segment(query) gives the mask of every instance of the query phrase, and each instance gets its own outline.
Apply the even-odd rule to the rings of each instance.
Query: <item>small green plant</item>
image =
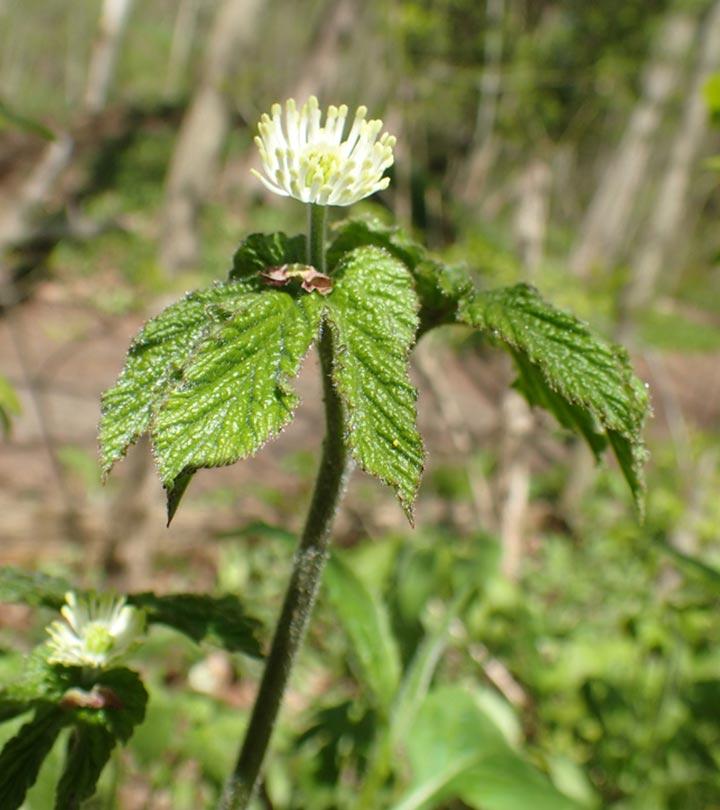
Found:
[[[451,323],[475,331],[513,357],[517,371],[516,386],[531,404],[545,408],[585,439],[596,456],[611,448],[642,512],[644,448],[641,430],[649,407],[645,387],[633,374],[625,351],[602,340],[577,318],[548,304],[535,289],[524,284],[488,290],[464,268],[441,263],[401,229],[370,219],[349,219],[335,224],[327,240],[327,208],[349,205],[387,186],[395,140],[359,108],[346,136],[347,107],[329,107],[324,122],[317,100],[312,98],[299,110],[291,100],[261,118],[257,141],[265,173],[257,175],[271,191],[300,200],[309,207],[307,235],[252,234],[237,248],[227,280],[190,294],[148,322],[134,340],[118,383],[103,396],[100,435],[102,464],[105,475],[141,435],[150,433],[171,521],[195,472],[251,456],[290,422],[298,401],[291,384],[312,344],[318,344],[325,404],[325,439],[308,515],[244,740],[219,806],[228,810],[248,807],[255,790],[295,657],[304,635],[325,568],[333,521],[355,464],[393,488],[411,524],[426,453],[416,425],[416,391],[408,376],[409,352],[426,331]],[[384,615],[353,571],[336,558],[329,570],[330,597],[349,635],[365,633],[360,618],[373,617],[373,642],[359,644],[380,708],[394,719],[373,747],[358,807],[374,807],[391,769],[392,752],[414,730],[408,750],[416,777],[396,808],[405,810],[455,796],[474,807],[485,806],[494,763],[505,762],[509,783],[494,787],[496,797],[516,789],[514,781],[537,786],[536,807],[572,806],[549,789],[540,773],[510,752],[470,698],[451,687],[424,700],[445,629],[427,639],[410,667],[402,673]],[[56,650],[63,640],[56,635],[55,652],[37,652],[34,666],[43,677],[24,679],[25,698],[10,689],[0,694],[0,708],[8,717],[34,709],[36,718],[5,746],[0,763],[14,762],[12,772],[0,767],[0,807],[18,808],[62,725],[73,725],[73,739],[58,791],[58,807],[75,807],[90,794],[116,740],[125,741],[141,717],[146,695],[138,677],[125,668],[88,667],[81,657],[60,659]],[[147,623],[165,622],[196,639],[212,636],[228,649],[259,653],[254,624],[235,597],[135,595],[113,609],[142,611]],[[65,589],[8,571],[0,598],[60,607]],[[98,753],[84,781],[76,777],[82,745]],[[424,756],[441,763],[442,787],[423,776],[431,769]],[[441,728],[435,750],[417,741]],[[107,626],[93,647],[116,643]],[[86,728],[99,728],[104,744],[95,746]],[[69,804],[63,785],[82,785]],[[67,701],[82,692],[82,707]],[[140,614],[132,614],[135,631],[140,628]],[[96,695],[105,696],[103,706],[92,705]]]

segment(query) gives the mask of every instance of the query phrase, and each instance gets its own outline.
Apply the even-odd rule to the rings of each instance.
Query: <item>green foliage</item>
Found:
[[[355,658],[361,672],[361,679],[368,687],[379,708],[387,712],[395,696],[400,679],[400,662],[395,640],[390,630],[389,618],[384,604],[353,571],[337,552],[330,560],[326,569],[325,582],[329,599],[348,638]]]
[[[10,435],[12,417],[17,416],[21,413],[21,408],[20,401],[14,389],[6,378],[0,374],[0,431],[6,436]]]
[[[257,636],[259,622],[250,616],[237,596],[229,594],[217,597],[205,594],[174,594],[159,596],[149,592],[130,595],[128,602],[147,611],[148,622],[166,625],[182,633],[197,642],[206,641],[233,652],[241,652],[258,658],[262,654]]]
[[[413,774],[407,793],[392,810],[413,810],[435,806],[454,797],[479,810],[514,810],[519,807],[531,807],[540,810],[570,810],[578,806],[559,792],[508,745],[500,730],[482,710],[470,692],[458,686],[446,686],[431,693],[423,704],[406,741],[406,746]]]
[[[417,329],[417,303],[410,276],[404,265],[384,251],[373,246],[366,246],[345,254],[333,273],[334,288],[328,299],[328,316],[336,349],[336,363],[333,373],[338,390],[347,410],[346,439],[354,457],[362,467],[394,488],[409,518],[423,469],[424,449],[416,427],[416,392],[408,377],[408,357]]]
[[[647,456],[641,431],[649,408],[647,392],[633,373],[625,351],[600,339],[584,323],[544,302],[535,289],[525,284],[478,294],[462,305],[460,312],[461,321],[481,330],[511,352],[519,372],[518,387],[531,404],[541,406],[553,413],[561,424],[580,433],[597,456],[609,444],[613,449],[638,506],[642,512],[644,493],[643,467]]]
[[[226,465],[253,454],[270,438],[278,433],[290,420],[299,400],[286,381],[295,375],[319,327],[322,303],[316,295],[305,295],[296,300],[285,291],[266,290],[261,293],[247,293],[227,315],[228,321],[208,339],[203,341],[185,361],[179,385],[169,390],[155,418],[152,434],[160,474],[166,488],[171,491],[180,476],[198,468]]]
[[[16,110],[10,107],[7,103],[0,99],[0,134],[7,130],[18,130],[51,141],[55,140],[55,136],[52,131],[39,121],[20,113]]]
[[[642,384],[634,375],[624,350],[605,342],[578,319],[546,303],[533,288],[523,285],[477,293],[468,272],[460,267],[447,266],[434,259],[398,227],[384,225],[377,220],[365,219],[342,222],[328,253],[331,267],[345,251],[367,244],[382,247],[404,262],[412,274],[420,302],[420,332],[445,323],[464,323],[480,330],[512,354],[519,372],[518,387],[530,403],[548,409],[563,426],[581,433],[597,457],[608,445],[614,452],[642,514],[644,493],[643,468],[646,458],[642,430],[649,407],[647,394]]]
[[[0,567],[0,602],[21,603],[33,606],[43,606],[58,610],[64,602],[65,594],[69,589],[68,583],[62,579],[45,575],[41,573],[28,573],[12,567]]]
[[[89,673],[78,667],[61,667],[48,664],[40,652],[32,657],[20,682],[12,685],[0,695],[0,712],[8,697],[24,710],[35,709],[34,718],[24,725],[5,745],[0,753],[0,806],[5,810],[15,810],[21,806],[28,790],[36,781],[42,764],[52,748],[61,730],[67,726],[71,729],[64,771],[57,788],[56,809],[75,810],[84,798],[90,796],[117,740],[125,742],[131,737],[133,730],[144,718],[147,694],[139,676],[131,670],[120,668]]]
[[[57,737],[65,723],[65,718],[59,709],[40,709],[4,747],[0,753],[0,806],[5,810],[17,810],[22,804],[28,790],[36,780],[42,764],[54,744]]]
[[[183,300],[169,307],[146,324],[131,344],[126,364],[115,386],[103,394],[100,430],[101,460],[103,472],[107,474],[115,462],[123,456],[129,446],[148,430],[155,412],[171,388],[179,383],[184,363],[197,347],[209,334],[222,327],[228,318],[228,308],[244,301],[249,293],[245,285],[233,283],[214,286],[206,290],[190,294]]]
[[[149,624],[161,624],[171,627],[199,643],[205,641],[235,652],[241,652],[254,657],[260,656],[260,644],[258,640],[259,622],[249,614],[239,598],[232,594],[219,595],[183,593],[159,595],[150,592],[127,594],[127,603],[145,610]],[[71,590],[82,596],[84,591],[72,588],[66,581],[41,574],[29,574],[10,567],[0,567],[0,602],[20,603],[59,610],[65,600],[65,593]],[[44,676],[48,671],[41,666],[37,674]]]
[[[704,87],[704,95],[706,103],[713,117],[717,117],[720,116],[720,74],[717,74],[709,78]]]
[[[126,743],[132,735],[134,728],[144,720],[148,697],[147,693],[139,674],[125,667],[117,667],[112,669],[101,671],[94,676],[94,688],[102,690],[102,694],[107,697],[102,706],[89,708],[83,707],[78,708],[75,713],[78,719],[83,722],[104,727],[115,738]]]
[[[282,263],[294,260],[303,243],[278,234],[271,237],[252,236],[237,250],[231,275],[236,279],[192,294],[148,322],[132,344],[126,365],[116,385],[104,395],[100,434],[102,467],[106,473],[141,434],[150,429],[161,477],[168,492],[168,513],[171,520],[193,473],[199,468],[227,465],[254,453],[289,421],[298,399],[286,381],[295,374],[319,328],[323,308],[319,296],[300,294],[297,298],[285,290],[259,289],[260,280],[257,271],[267,261]]]
[[[79,723],[72,732],[69,740],[65,765],[58,785],[56,797],[56,810],[79,810],[83,801],[94,794],[99,777],[110,757],[115,744],[115,738],[102,726]]]
[[[234,254],[232,266],[229,274],[231,279],[245,281],[249,283],[257,282],[260,273],[270,267],[286,264],[302,263],[306,261],[306,241],[303,235],[289,237],[284,233],[279,232],[267,235],[258,233],[249,235],[243,242]]]
[[[405,264],[412,274],[421,307],[419,316],[421,333],[434,326],[455,320],[458,303],[473,292],[473,284],[466,270],[462,267],[446,265],[433,259],[424,247],[409,237],[400,227],[386,225],[376,218],[346,220],[337,226],[337,233],[328,250],[328,264],[332,269],[345,253],[358,247],[372,245],[383,248]]]

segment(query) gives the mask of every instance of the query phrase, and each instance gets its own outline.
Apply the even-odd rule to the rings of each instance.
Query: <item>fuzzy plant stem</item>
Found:
[[[294,560],[293,569],[263,675],[239,757],[220,804],[221,810],[246,810],[255,790],[295,657],[303,638],[319,588],[328,552],[331,527],[341,499],[350,466],[343,436],[343,418],[342,405],[332,381],[333,351],[330,331],[324,330],[319,342],[326,420],[326,433],[321,461],[305,526]],[[308,262],[320,272],[325,271],[325,227],[326,207],[311,205],[309,213]]]

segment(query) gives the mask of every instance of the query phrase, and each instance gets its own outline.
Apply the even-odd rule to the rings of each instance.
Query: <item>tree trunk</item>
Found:
[[[172,274],[191,267],[196,263],[199,253],[198,219],[201,208],[216,179],[220,154],[229,129],[230,109],[225,87],[238,58],[253,40],[263,3],[259,0],[224,0],[217,12],[207,44],[201,80],[192,102],[185,116],[171,161],[167,182],[161,230],[160,261],[168,273]]]
[[[549,200],[552,181],[552,174],[549,166],[543,159],[535,157],[527,166],[520,179],[519,186],[519,202],[515,218],[514,228],[516,241],[527,279],[531,279],[537,274],[543,258],[548,219]]]
[[[104,0],[99,27],[93,49],[84,99],[85,109],[91,113],[96,113],[105,108],[114,75],[123,35],[127,25],[132,7],[133,0]]]
[[[503,48],[503,21],[505,13],[505,0],[486,0],[486,28],[484,42],[484,63],[479,85],[479,101],[469,160],[462,169],[455,185],[455,192],[459,199],[466,203],[476,202],[479,198],[498,146],[494,136],[501,85],[501,72]]]
[[[196,32],[201,0],[181,0],[176,17],[173,32],[164,91],[165,98],[171,99],[177,96],[183,86],[182,81],[191,57],[193,40]]]
[[[657,197],[657,202],[633,266],[633,274],[626,292],[623,310],[628,316],[651,300],[662,270],[674,253],[674,249],[684,217],[693,168],[696,164],[707,135],[709,119],[703,94],[703,89],[708,80],[720,67],[720,3],[716,1],[703,28],[699,55],[686,98]]]
[[[530,489],[530,464],[529,437],[533,428],[533,417],[529,405],[519,394],[511,390],[505,396],[502,403],[503,425],[503,445],[501,449],[501,459],[502,469],[500,487],[504,495],[500,511],[501,571],[509,579],[514,581],[518,578],[525,546],[525,531]]]
[[[665,107],[677,89],[684,73],[684,63],[695,40],[697,21],[691,14],[678,11],[670,14],[665,20],[658,34],[654,50],[642,78],[642,95],[635,108],[620,143],[603,176],[585,217],[576,246],[570,260],[571,269],[580,277],[586,277],[596,264],[610,265],[617,260],[628,239],[629,225],[633,221],[632,212],[639,193],[647,177],[647,169]]]
[[[61,132],[44,150],[38,162],[21,188],[16,198],[5,206],[0,206],[0,307],[14,303],[13,272],[7,260],[7,254],[10,248],[29,239],[38,230],[35,214],[51,196],[69,165],[74,153],[75,145],[69,132]],[[84,98],[86,112],[97,114],[105,104],[113,75],[120,43],[132,4],[132,0],[105,0],[90,64]]]
[[[325,17],[325,21],[318,33],[316,40],[309,49],[309,57],[303,66],[296,81],[287,95],[303,102],[310,94],[318,95],[323,89],[328,87],[331,78],[337,75],[337,68],[342,52],[342,44],[346,36],[351,35],[356,22],[356,17],[359,11],[354,0],[335,0]]]

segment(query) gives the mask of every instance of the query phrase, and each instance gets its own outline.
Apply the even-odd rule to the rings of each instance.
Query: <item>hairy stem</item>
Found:
[[[342,496],[350,465],[343,438],[343,419],[342,406],[332,381],[333,350],[330,332],[324,331],[319,342],[326,417],[326,433],[321,461],[305,526],[295,557],[292,573],[255,703],[236,767],[226,787],[220,806],[222,810],[246,810],[254,792],[294,661],[304,635],[318,591],[328,551],[331,527]],[[320,272],[324,272],[324,252],[325,208],[311,205],[308,245],[308,262]]]

